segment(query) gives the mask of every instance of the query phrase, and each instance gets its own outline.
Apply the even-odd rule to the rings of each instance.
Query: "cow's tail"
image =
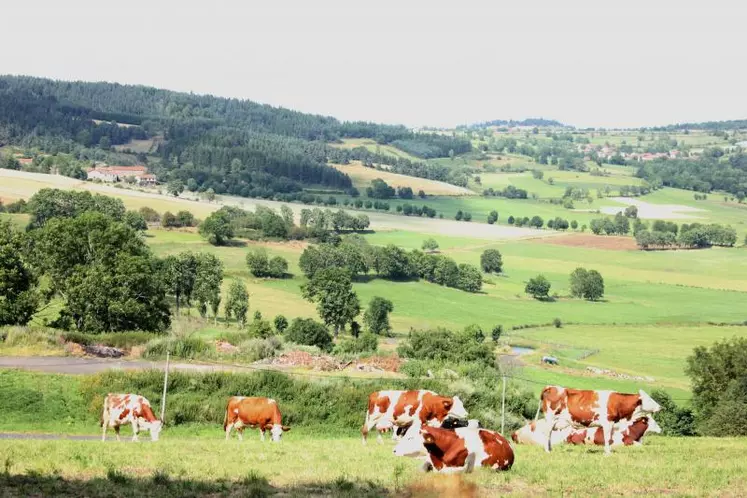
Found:
[[[224,433],[226,429],[228,424],[228,416],[229,414],[230,400],[226,407],[224,416],[223,427]]]
[[[364,445],[367,438],[369,430],[370,424],[370,418],[375,408],[376,400],[378,396],[378,393],[372,393],[369,397],[366,414],[365,420],[361,429],[361,433],[363,438]]]

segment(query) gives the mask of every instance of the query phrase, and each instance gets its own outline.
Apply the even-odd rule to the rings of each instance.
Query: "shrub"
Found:
[[[690,408],[678,407],[669,394],[662,390],[657,389],[651,392],[651,397],[661,406],[662,410],[657,414],[655,419],[662,429],[662,434],[668,436],[693,436],[696,432],[694,416]]]
[[[374,334],[389,334],[391,327],[389,321],[389,314],[393,311],[394,307],[392,302],[386,299],[379,297],[373,297],[369,303],[368,307],[365,312],[363,317],[363,321],[366,326],[368,331]]]
[[[263,339],[259,338],[253,338],[239,344],[239,355],[242,360],[249,362],[253,362],[268,358],[274,357],[276,353],[281,347],[281,341],[275,336]]]
[[[487,273],[500,273],[502,270],[502,256],[500,252],[496,249],[488,249],[483,252],[480,259],[481,265],[482,270]]]
[[[260,317],[255,317],[249,325],[247,330],[251,337],[262,338],[267,338],[273,335],[274,332],[269,322],[264,320]]]
[[[399,355],[405,358],[416,358],[422,360],[431,360],[446,361],[455,363],[464,362],[476,362],[493,367],[495,363],[495,356],[493,352],[493,345],[480,340],[472,329],[459,332],[455,332],[441,328],[433,330],[412,330],[407,339],[401,343],[397,349]]]
[[[275,329],[278,334],[282,334],[286,330],[288,326],[288,322],[286,318],[282,315],[277,315],[274,319],[274,323]]]
[[[374,352],[378,349],[378,337],[374,334],[366,331],[357,338],[348,338],[344,339],[334,347],[334,354],[356,354]]]
[[[323,324],[307,318],[295,318],[286,332],[286,338],[290,341],[300,344],[316,346],[322,350],[328,352],[332,350],[333,343],[331,334]]]
[[[160,358],[165,356],[167,352],[176,357],[187,359],[194,359],[211,350],[211,346],[201,339],[192,337],[185,338],[164,338],[151,340],[147,345],[143,355],[144,358]]]
[[[553,324],[555,328],[561,328],[562,326],[562,322],[560,318],[554,318],[553,320]]]
[[[73,331],[60,333],[60,336],[67,342],[74,342],[86,346],[97,344],[112,347],[123,349],[129,349],[135,346],[145,344],[157,337],[155,333],[138,331],[128,332],[121,332],[101,334],[89,334]]]
[[[497,325],[495,326],[494,326],[491,332],[491,337],[494,342],[498,342],[503,332],[503,326],[501,325]]]

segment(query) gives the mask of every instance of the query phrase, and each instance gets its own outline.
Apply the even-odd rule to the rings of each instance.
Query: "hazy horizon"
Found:
[[[718,1],[694,5],[666,0],[650,4],[637,0],[615,7],[584,0],[566,4],[541,0],[535,8],[510,2],[461,2],[458,7],[441,2],[383,2],[359,7],[339,0],[313,4],[293,0],[255,6],[247,2],[222,2],[208,10],[184,3],[131,1],[125,9],[89,0],[66,3],[38,0],[4,7],[10,21],[0,31],[0,44],[11,49],[0,54],[0,73],[21,74],[65,80],[106,81],[243,99],[348,120],[361,120],[412,126],[450,127],[500,119],[546,118],[578,127],[635,128],[681,123],[747,118],[740,58],[747,36],[740,25],[747,12],[747,5]]]

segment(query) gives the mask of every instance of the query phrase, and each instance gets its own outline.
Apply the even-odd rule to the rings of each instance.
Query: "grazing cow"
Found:
[[[262,442],[265,440],[265,431],[270,431],[272,441],[276,442],[280,441],[283,432],[290,430],[290,427],[282,425],[280,412],[276,400],[263,397],[252,397],[234,396],[228,399],[223,427],[228,441],[232,427],[237,429],[239,440],[243,440],[243,431],[246,427],[259,428]]]
[[[615,446],[640,444],[643,436],[649,432],[660,433],[661,429],[652,417],[645,416],[632,422],[624,420],[614,424],[610,446]],[[571,444],[587,444],[604,445],[603,430],[599,427],[587,428],[576,430],[569,426],[561,430],[553,431],[551,443],[554,445],[566,443]],[[518,444],[531,444],[541,446],[546,445],[548,426],[546,420],[541,419],[527,424],[512,434],[512,440]]]
[[[425,425],[418,432],[410,431],[398,444],[393,451],[396,456],[420,457],[426,452],[426,461],[423,468],[426,471],[435,470],[442,473],[465,472],[471,472],[476,464],[485,467],[489,467],[495,470],[509,470],[514,463],[514,454],[510,443],[499,433],[485,429],[478,429],[466,427],[452,430],[433,427]]]
[[[104,399],[101,423],[102,428],[102,441],[106,441],[106,431],[111,426],[114,430],[118,441],[120,441],[120,426],[131,423],[133,432],[133,441],[138,441],[138,435],[139,429],[149,430],[152,441],[158,441],[163,422],[156,418],[149,402],[145,397],[134,394],[115,394],[109,393]]]
[[[570,389],[557,386],[548,386],[543,391],[541,396],[540,407],[544,414],[549,429],[546,442],[546,451],[551,451],[553,431],[571,426],[576,427],[601,427],[606,455],[611,452],[610,443],[614,423],[623,421],[632,422],[650,414],[658,412],[661,408],[651,397],[642,390],[637,394],[627,394],[604,390],[599,391]]]
[[[418,428],[423,425],[439,426],[446,418],[464,419],[468,415],[461,400],[457,396],[451,397],[440,396],[431,391],[425,390],[395,391],[376,391],[369,396],[368,408],[365,421],[361,430],[364,445],[366,444],[368,432],[374,428],[393,426],[402,427],[413,425]],[[382,443],[381,430],[378,435],[378,441]],[[393,438],[397,436],[395,432]]]

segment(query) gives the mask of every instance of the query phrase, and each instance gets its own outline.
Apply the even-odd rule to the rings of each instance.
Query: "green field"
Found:
[[[6,472],[0,478],[4,496],[27,496],[36,494],[74,496],[88,495],[169,496],[201,493],[224,496],[265,496],[272,492],[287,496],[414,496],[469,496],[476,492],[483,496],[509,495],[524,496],[552,495],[599,496],[673,495],[678,496],[709,495],[740,496],[747,485],[747,459],[743,458],[747,442],[736,439],[650,438],[644,446],[621,449],[605,458],[599,448],[559,447],[550,455],[535,447],[515,447],[515,464],[510,471],[501,473],[477,468],[474,474],[452,478],[418,473],[418,460],[392,456],[390,442],[362,447],[358,438],[318,438],[290,431],[279,444],[263,443],[255,437],[247,437],[243,443],[223,441],[220,429],[216,428],[213,437],[170,439],[166,431],[158,443],[143,442],[139,444],[91,441],[0,441],[0,454],[4,454]]]

